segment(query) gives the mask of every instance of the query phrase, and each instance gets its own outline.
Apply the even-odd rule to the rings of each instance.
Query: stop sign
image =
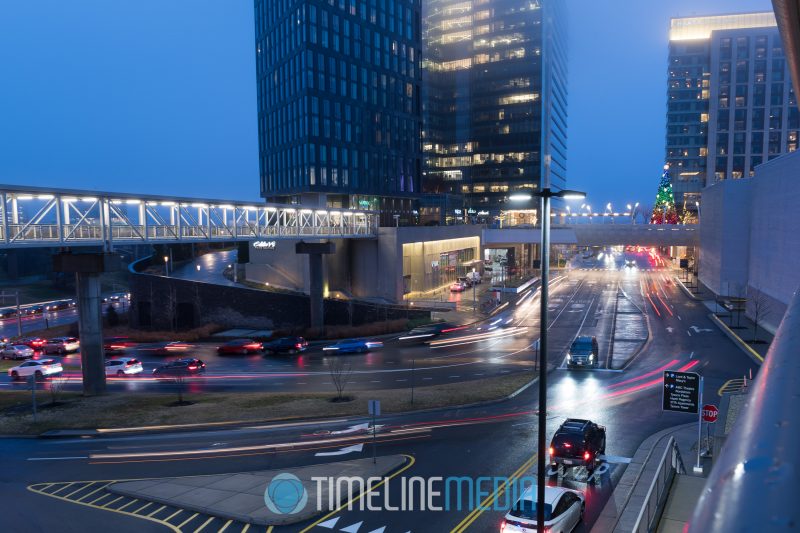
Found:
[[[716,422],[718,415],[718,409],[715,405],[709,404],[705,404],[702,409],[702,420],[706,422],[712,423]]]

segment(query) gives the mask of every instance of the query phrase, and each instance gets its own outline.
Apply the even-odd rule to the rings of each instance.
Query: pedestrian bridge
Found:
[[[0,185],[0,206],[2,210],[2,224],[0,228],[0,248],[87,246],[101,246],[109,250],[116,244],[167,243],[322,238],[377,238],[379,217],[376,212],[359,210],[311,209],[300,206],[161,196],[64,189]]]
[[[589,224],[563,225],[554,223],[551,227],[551,244],[568,244],[580,246],[632,245],[645,246],[699,246],[699,225],[693,225],[610,224]],[[523,243],[540,243],[541,231],[539,227],[521,228],[512,227],[500,229],[484,229],[482,242],[484,246],[512,245]]]

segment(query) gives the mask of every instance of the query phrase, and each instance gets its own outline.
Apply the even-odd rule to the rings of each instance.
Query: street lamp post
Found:
[[[538,435],[537,442],[537,524],[541,525],[545,524],[544,508],[546,479],[546,456],[547,388],[548,310],[549,288],[550,232],[550,199],[554,197],[570,200],[586,198],[586,193],[570,190],[552,191],[549,187],[545,187],[539,192],[532,195],[541,198],[541,286],[540,309],[540,334],[538,344],[539,359],[538,363],[539,377]],[[511,200],[520,200],[531,199],[531,197],[511,196]]]
[[[169,256],[165,255],[163,258],[164,259],[165,271],[165,276],[168,277],[169,277]]]

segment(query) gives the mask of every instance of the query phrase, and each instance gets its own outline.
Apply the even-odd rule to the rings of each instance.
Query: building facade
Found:
[[[421,121],[421,55],[420,0],[255,0],[256,59],[261,196],[274,201],[316,203],[320,205],[384,210],[388,213],[411,211],[410,199],[420,191],[421,159],[420,141]]]
[[[545,173],[545,156],[550,155],[549,176],[553,189],[565,188],[566,180],[567,99],[566,76],[566,30],[563,3],[555,0],[426,0],[423,7],[423,185],[426,192],[463,194],[462,213],[488,213],[480,219],[490,219],[507,210],[524,210],[535,213],[537,205],[532,199],[527,206],[512,203],[510,197],[515,194],[535,192],[542,187]]]
[[[702,188],[722,180],[753,176],[758,165],[797,149],[800,118],[781,41],[773,12],[756,13],[671,19],[670,27],[666,153],[678,208],[696,212]]]

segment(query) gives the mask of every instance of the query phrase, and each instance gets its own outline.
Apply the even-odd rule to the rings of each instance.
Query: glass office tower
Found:
[[[261,195],[269,200],[297,202],[303,197],[322,198],[329,206],[381,208],[391,211],[411,211],[410,198],[420,192],[421,157],[420,144],[421,116],[421,56],[420,0],[255,0],[255,13],[259,144]]]
[[[565,188],[566,175],[567,104],[566,31],[562,0],[426,0],[423,7],[423,121],[424,187],[427,192],[464,194],[464,214],[485,214],[484,219],[492,219],[502,212],[530,213],[528,222],[535,222],[536,202],[520,203],[509,200],[514,193],[534,192],[543,186],[546,154],[550,156],[549,175],[553,189]]]
[[[695,212],[702,187],[724,179],[735,179],[752,176],[757,165],[797,149],[800,118],[780,37],[773,12],[681,18],[672,19],[670,28],[666,158],[672,177],[677,206]]]

